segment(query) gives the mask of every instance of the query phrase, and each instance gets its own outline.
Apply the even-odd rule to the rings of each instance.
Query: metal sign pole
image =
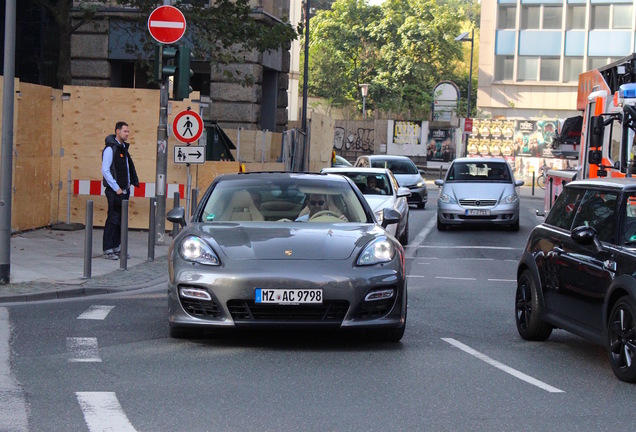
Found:
[[[161,85],[160,94],[160,104],[159,123],[157,131],[156,180],[155,185],[156,207],[156,215],[155,219],[156,227],[155,231],[156,239],[156,244],[161,245],[165,244],[166,197],[167,177],[167,153],[168,143],[167,128],[168,112],[169,86],[169,78],[166,77]]]

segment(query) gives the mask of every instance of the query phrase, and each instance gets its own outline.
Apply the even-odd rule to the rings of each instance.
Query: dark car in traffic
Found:
[[[612,178],[574,181],[566,185],[543,223],[533,228],[518,267],[515,312],[516,323],[519,334],[526,340],[541,341],[548,339],[554,328],[560,328],[606,347],[610,364],[616,376],[623,381],[636,382],[636,179],[630,178],[617,179]]]
[[[407,296],[404,249],[398,241],[385,230],[388,225],[397,223],[400,215],[393,209],[384,209],[382,225],[377,224],[373,211],[355,184],[348,177],[324,174],[278,172],[227,174],[216,177],[203,196],[190,221],[186,223],[184,208],[180,207],[168,212],[168,220],[186,226],[174,240],[169,249],[168,317],[171,337],[185,337],[211,329],[283,327],[334,329],[361,329],[383,341],[400,341],[406,326]]]

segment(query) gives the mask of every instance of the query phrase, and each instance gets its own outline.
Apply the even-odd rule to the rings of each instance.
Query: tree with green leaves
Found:
[[[446,80],[461,80],[462,75],[457,72],[458,63],[463,62],[462,44],[455,41],[455,37],[461,33],[462,23],[467,23],[466,12],[455,4],[461,2],[468,4],[473,0],[454,0],[454,4],[448,5],[432,0],[387,0],[380,6],[371,6],[363,0],[335,0],[330,11],[319,11],[310,23],[310,60],[309,91],[311,95],[325,98],[335,105],[357,102],[361,108],[361,98],[358,86],[362,82],[370,84],[367,106],[419,118],[426,117],[430,111],[433,97],[432,92],[438,82]]]
[[[297,36],[296,30],[289,24],[269,17],[256,18],[252,11],[248,0],[216,0],[208,7],[207,2],[177,1],[172,4],[181,10],[185,15],[189,30],[188,37],[195,45],[194,54],[218,66],[241,62],[244,57],[253,51],[263,52],[280,48],[289,49],[290,44]],[[57,78],[59,87],[71,83],[71,35],[81,27],[101,19],[105,19],[107,13],[113,13],[104,8],[114,2],[106,0],[33,0],[48,10],[57,27],[60,40]],[[145,32],[141,42],[151,42],[145,24],[151,11],[164,3],[156,0],[117,0],[117,4],[123,7],[119,15],[136,22],[138,30]],[[236,73],[230,77],[244,84],[253,83],[253,77]],[[151,44],[146,43],[143,48],[150,51]]]

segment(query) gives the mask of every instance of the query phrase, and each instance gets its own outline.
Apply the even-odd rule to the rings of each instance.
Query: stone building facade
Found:
[[[248,130],[266,130],[280,132],[288,128],[288,95],[290,60],[289,50],[282,48],[275,52],[252,52],[243,57],[244,63],[227,65],[228,69],[254,75],[254,85],[245,87],[239,84],[228,82],[222,71],[195,57],[191,65],[194,74],[190,85],[201,93],[204,119],[216,121],[223,127],[234,128],[241,127]],[[152,63],[152,56],[130,47],[139,47],[152,37],[145,30],[135,27],[134,21],[139,18],[137,11],[119,6],[111,1],[99,14],[96,20],[79,28],[71,37],[71,72],[73,85],[139,88],[157,88],[156,84],[149,82],[149,69],[147,65]],[[251,0],[252,16],[264,25],[285,21],[289,16],[289,1],[279,0]],[[140,67],[146,61],[146,67]]]

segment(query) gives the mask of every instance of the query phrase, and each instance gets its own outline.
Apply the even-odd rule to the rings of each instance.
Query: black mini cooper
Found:
[[[561,328],[589,340],[606,346],[611,366],[617,377],[623,381],[636,382],[636,178],[619,179],[596,179],[575,181],[568,184],[559,196],[545,220],[532,231],[518,267],[515,309],[517,330],[523,339],[536,341],[546,340],[554,328]]]

